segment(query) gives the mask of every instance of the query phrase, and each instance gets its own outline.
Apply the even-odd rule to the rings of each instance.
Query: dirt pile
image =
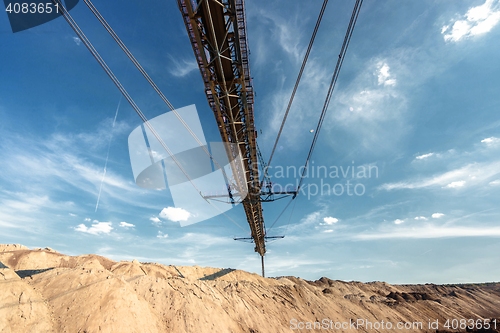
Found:
[[[365,283],[336,281],[324,278],[313,282],[294,277],[266,278],[239,270],[180,266],[166,266],[154,263],[116,262],[97,255],[67,256],[48,248],[34,250],[18,245],[0,245],[0,332],[265,332],[315,331],[356,332],[436,332],[436,329],[452,332],[465,332],[464,319],[471,332],[487,319],[500,318],[500,284],[464,285],[391,285],[381,282]],[[500,332],[500,319],[489,323],[490,332]]]

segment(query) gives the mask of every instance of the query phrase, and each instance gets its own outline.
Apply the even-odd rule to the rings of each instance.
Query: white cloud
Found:
[[[162,239],[168,238],[169,237],[168,234],[164,234],[163,232],[159,231],[158,232],[158,233],[156,237]]]
[[[322,231],[325,233],[331,233],[335,230],[329,229]]]
[[[161,222],[161,220],[157,217],[151,217],[149,220],[156,224],[162,223]]]
[[[405,220],[397,219],[395,221],[394,219],[394,224],[399,225],[405,222]]]
[[[432,218],[437,219],[442,217],[446,214],[440,213],[434,213],[430,216],[432,216]]]
[[[159,215],[162,218],[167,219],[174,222],[185,221],[191,216],[191,213],[181,208],[173,207],[167,207],[162,210]]]
[[[70,216],[74,217],[78,216],[77,215],[73,213],[69,213]]]
[[[331,217],[325,217],[323,220],[326,224],[331,225],[338,222],[339,220],[337,218]]]
[[[452,182],[445,186],[447,188],[458,188],[462,187],[467,183],[464,181],[456,181]]]
[[[418,216],[413,219],[417,220],[427,220],[427,218],[423,216]]]
[[[73,41],[75,42],[77,46],[80,46],[81,44],[81,40],[77,37],[73,37]]]
[[[126,228],[126,229],[135,227],[135,225],[130,223],[124,222],[120,222],[119,225],[121,227]]]
[[[445,41],[457,42],[463,39],[487,33],[493,29],[500,21],[500,13],[498,0],[486,0],[485,3],[479,6],[469,8],[467,12],[461,19],[457,20],[451,25],[446,25],[442,27],[441,32]]]
[[[76,227],[74,229],[75,231],[92,234],[94,235],[103,234],[108,234],[113,230],[112,223],[110,222],[100,222],[96,220],[94,220],[92,226],[88,227],[84,224],[80,224]]]
[[[89,218],[85,218],[84,220],[85,222],[89,222],[92,220]]]
[[[428,158],[434,155],[434,153],[428,153],[426,154],[421,155],[417,156],[416,155],[416,159],[420,159],[419,160]]]
[[[378,85],[389,86],[395,86],[396,84],[396,79],[391,78],[391,74],[389,73],[390,69],[389,65],[386,64],[388,63],[382,63],[384,64],[379,64],[378,77]]]
[[[482,142],[480,143],[484,143],[488,145],[489,147],[489,145],[493,145],[499,143],[500,143],[500,138],[494,137],[488,137],[490,138],[486,138],[480,141]]]

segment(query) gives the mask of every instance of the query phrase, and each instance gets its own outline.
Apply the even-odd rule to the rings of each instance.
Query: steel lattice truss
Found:
[[[225,148],[230,161],[234,160],[241,153],[243,160],[243,167],[239,169],[232,164],[236,187],[248,189],[248,194],[242,202],[255,244],[255,251],[264,257],[265,251],[265,230],[260,195],[259,173],[258,169],[253,107],[253,91],[248,60],[248,50],[246,33],[244,4],[243,0],[178,0],[179,5],[204,83],[206,95],[210,106],[214,113],[223,142],[232,143]]]

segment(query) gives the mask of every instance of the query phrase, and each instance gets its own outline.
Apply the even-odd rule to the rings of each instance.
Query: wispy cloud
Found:
[[[499,186],[500,184],[500,179],[499,179],[489,182],[489,185],[494,186]]]
[[[92,225],[92,220],[100,216],[89,215],[91,210],[93,215],[99,185],[102,179],[105,152],[108,145],[98,141],[109,142],[111,131],[109,126],[106,132],[104,123],[111,125],[111,121],[107,120],[97,126],[93,132],[75,132],[66,134],[59,132],[43,137],[32,137],[28,134],[21,136],[9,132],[0,142],[0,158],[2,165],[0,196],[0,225],[14,229],[23,229],[28,234],[36,234],[40,239],[47,235],[56,233],[67,234],[69,229],[60,225],[74,224],[76,216],[92,216],[76,227],[76,231],[93,234],[104,234],[112,226],[105,224]],[[128,179],[120,175],[121,170],[115,168],[117,156],[113,154],[111,166],[108,166],[103,188],[103,206],[117,217],[136,208],[157,209],[159,204],[158,195],[139,188],[133,182],[132,176]],[[121,139],[129,126],[118,121],[114,134]]]
[[[437,219],[442,217],[446,214],[440,213],[434,213],[430,216],[433,218]]]
[[[274,43],[297,63],[301,60],[301,49],[299,45],[304,45],[302,48],[305,50],[305,45],[302,42],[303,30],[304,21],[300,14],[294,11],[288,11],[282,15],[278,15],[262,9],[253,14],[252,18],[259,20],[261,29],[265,29],[265,33],[259,36],[269,39],[270,37]]]
[[[453,227],[437,226],[430,224],[418,227],[408,227],[401,229],[401,228],[386,230],[380,230],[380,232],[359,234],[354,236],[354,239],[363,240],[392,239],[427,239],[438,238],[461,237],[500,237],[500,227],[489,227],[485,226],[469,227],[465,227],[451,226]]]
[[[311,135],[310,129],[315,128],[317,121],[317,114],[322,107],[327,89],[327,83],[330,78],[331,73],[325,70],[324,64],[314,59],[310,59],[302,78],[287,119],[285,129],[282,134],[280,143],[288,149],[296,149],[301,148],[304,143],[304,135]],[[270,120],[266,125],[267,129],[263,135],[263,139],[272,141],[280,128],[283,118],[292,90],[298,70],[299,65],[292,65],[291,61],[286,62],[292,66],[298,66],[291,79],[286,75],[290,72],[275,74],[280,79],[276,89],[271,93],[265,95],[263,102],[271,109]]]
[[[22,195],[24,200],[14,200],[10,199],[2,201],[4,204],[14,210],[20,211],[35,211],[44,206],[50,203],[49,197],[45,195],[43,196],[35,196],[37,195],[26,196]]]
[[[280,127],[296,79],[300,69],[301,63],[314,27],[314,20],[320,7],[311,6],[306,8],[301,8],[295,3],[281,2],[268,3],[270,7],[275,7],[276,11],[270,12],[260,6],[249,6],[247,15],[252,22],[253,30],[251,45],[253,65],[252,72],[255,77],[255,87],[259,79],[266,81],[266,85],[273,88],[257,91],[256,107],[265,107],[268,111],[265,121],[257,125],[262,127],[263,133],[258,136],[260,140],[273,141]],[[328,84],[335,66],[336,58],[330,58],[327,51],[324,57],[317,57],[313,48],[296,94],[282,134],[278,153],[285,149],[299,150],[309,143],[302,136],[308,135],[317,122],[317,115],[320,111],[328,88]],[[287,6],[287,11],[277,10],[283,6]],[[320,38],[318,33],[318,44]]]
[[[469,8],[465,15],[461,16],[461,18],[448,25],[442,27],[441,32],[445,41],[450,42],[457,42],[461,40],[487,33],[493,29],[500,21],[500,3],[496,0],[486,0],[485,3],[479,6]]]
[[[94,138],[90,134],[70,134],[66,135],[59,133],[53,135],[46,139],[36,139],[27,137],[8,140],[3,141],[0,145],[2,149],[0,155],[3,162],[3,172],[0,176],[8,183],[17,184],[17,188],[32,193],[38,190],[44,193],[58,193],[62,191],[71,191],[76,189],[80,193],[84,193],[96,199],[99,186],[103,180],[103,193],[108,198],[136,206],[153,207],[146,202],[137,200],[135,196],[139,195],[144,196],[147,192],[139,188],[134,184],[132,179],[125,179],[111,168],[108,167],[104,181],[102,177],[103,171],[103,165],[97,165],[88,153],[94,151],[98,141],[107,135],[99,128]],[[118,131],[122,131],[129,127],[117,125]],[[94,153],[99,157],[100,153]]]
[[[293,258],[281,256],[276,259],[271,261],[267,264],[266,269],[269,274],[283,274],[284,271],[295,271],[314,270],[318,274],[322,271],[326,271],[325,267],[329,267],[332,263],[331,260],[319,258],[313,258],[302,255],[300,258]]]
[[[168,238],[169,236],[169,235],[160,231],[159,230],[156,237],[162,239]]]
[[[388,58],[374,57],[365,64],[363,69],[358,71],[356,76],[347,86],[340,88],[335,92],[330,108],[332,112],[326,121],[329,127],[335,128],[336,139],[331,140],[338,143],[340,150],[342,137],[350,137],[349,146],[372,152],[393,151],[400,137],[405,134],[405,128],[407,127],[405,115],[408,110],[408,103],[404,89],[405,85],[400,86],[400,82],[396,80],[397,73],[404,70],[405,65],[399,64],[395,59],[403,57],[395,55]],[[386,131],[387,126],[391,126],[391,131]]]
[[[81,147],[85,149],[87,153],[99,151],[101,149],[107,147],[108,143],[112,140],[128,134],[131,130],[130,124],[124,121],[115,121],[111,118],[107,118],[98,123],[93,131],[67,132],[66,133],[58,132],[52,133],[48,138],[44,138],[40,143],[45,147],[52,151],[67,150],[71,150],[75,148],[75,142],[78,142]]]
[[[0,226],[25,230],[29,232],[40,232],[48,223],[44,224],[40,223],[40,217],[44,216],[41,212],[49,207],[54,210],[66,210],[68,211],[76,209],[74,203],[70,201],[62,201],[58,202],[53,200],[46,194],[37,194],[35,190],[31,193],[19,192],[12,192],[4,189],[0,189]]]
[[[463,167],[430,177],[418,180],[409,181],[394,183],[389,183],[381,185],[379,189],[387,190],[408,189],[415,189],[432,187],[437,186],[445,188],[455,188],[462,187],[466,185],[476,185],[480,184],[494,176],[500,173],[500,162],[491,162],[489,163],[475,163],[469,164]]]
[[[398,118],[405,103],[405,99],[401,92],[395,89],[396,81],[389,72],[390,68],[388,64],[389,60],[374,59],[367,64],[365,70],[359,72],[358,76],[350,85],[347,89],[337,92],[337,96],[336,101],[343,106],[338,108],[335,118],[344,122],[350,125],[355,121],[364,121],[377,122],[389,120],[393,121]],[[373,76],[376,76],[376,82],[373,82]]]
[[[161,220],[157,217],[150,217],[150,218],[149,220],[156,224],[162,223],[161,222]]]
[[[309,230],[309,231],[314,230],[316,226],[318,226],[321,222],[322,221],[321,217],[323,214],[323,210],[319,210],[310,213],[301,218],[298,223],[288,226],[288,230],[290,234],[294,234],[296,232],[303,232]]]
[[[192,72],[198,69],[198,65],[192,55],[188,57],[182,58],[177,58],[169,55],[171,65],[170,65],[168,70],[173,76],[178,77],[184,77],[188,75]]]

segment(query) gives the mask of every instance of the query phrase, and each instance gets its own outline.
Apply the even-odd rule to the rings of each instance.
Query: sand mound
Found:
[[[15,332],[51,332],[54,326],[52,321],[51,312],[47,303],[40,293],[33,289],[27,282],[23,280],[12,270],[8,268],[0,268],[0,286],[1,290],[0,307],[0,332],[6,333]]]
[[[333,331],[358,332],[436,332],[436,329],[445,330],[446,319],[476,319],[500,318],[500,284],[464,285],[392,285],[382,282],[367,283],[338,281],[322,278],[316,281],[306,281],[295,277],[265,278],[239,270],[181,266],[167,266],[154,263],[116,262],[97,255],[67,256],[48,248],[31,250],[19,245],[0,245],[0,284],[1,288],[0,309],[0,332],[248,332]],[[497,329],[489,332],[500,332],[500,319],[497,319]],[[400,323],[411,325],[403,329],[396,327]],[[428,327],[437,320],[439,327]],[[388,322],[394,327],[388,329]],[[386,326],[381,328],[382,320]]]
[[[29,250],[29,248],[25,246],[18,244],[0,244],[0,252],[5,252],[12,251],[23,250],[21,249]]]

